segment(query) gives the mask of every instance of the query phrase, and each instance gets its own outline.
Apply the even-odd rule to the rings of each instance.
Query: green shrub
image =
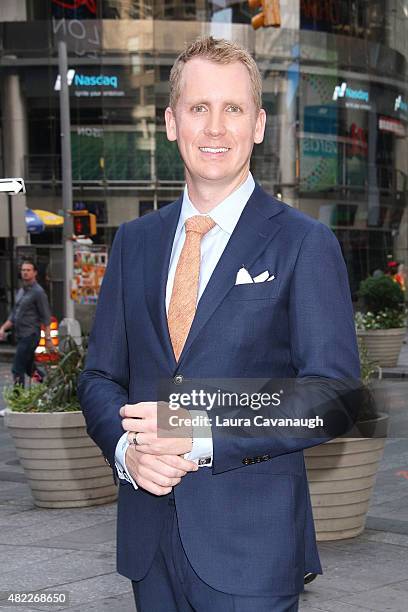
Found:
[[[359,312],[355,313],[355,322],[357,330],[366,330],[403,328],[406,324],[407,314],[405,309],[399,311],[387,308],[376,313],[369,311],[365,313]]]
[[[80,410],[79,401],[77,395],[77,388],[78,376],[83,369],[86,353],[86,340],[79,347],[72,338],[68,337],[64,341],[63,348],[60,361],[49,369],[49,373],[41,384],[34,384],[25,389],[20,385],[5,388],[3,393],[6,404],[12,411],[21,412],[70,412]]]
[[[404,308],[404,293],[399,284],[395,282],[388,276],[383,275],[378,277],[369,277],[360,283],[358,294],[363,300],[366,311],[370,311],[374,313],[388,309],[400,311]]]

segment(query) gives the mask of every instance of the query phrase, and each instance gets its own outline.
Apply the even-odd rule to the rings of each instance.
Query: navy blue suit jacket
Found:
[[[319,379],[321,398],[338,393],[331,384],[334,378],[341,385],[360,376],[359,363],[347,272],[337,239],[328,227],[266,194],[257,184],[198,304],[196,315],[178,364],[175,360],[169,337],[165,307],[165,293],[170,254],[183,198],[158,211],[122,225],[116,234],[98,303],[85,369],[80,378],[79,394],[89,433],[113,467],[116,443],[123,433],[119,411],[122,404],[157,400],[157,381],[180,374],[188,378],[297,378],[306,381]],[[213,466],[185,476],[174,491],[181,538],[188,558],[198,575],[212,587],[225,592],[246,595],[285,595],[302,591],[304,571],[321,572],[302,449],[324,441],[274,436],[262,438],[226,437],[213,428],[214,452]],[[118,507],[118,571],[132,579],[141,579],[147,573],[157,547],[167,498],[154,496],[120,480]],[[236,274],[243,264],[253,277],[268,269],[276,278],[272,282],[235,286]],[[299,401],[296,410],[299,417],[310,408]],[[245,459],[261,456],[262,461],[246,464]]]

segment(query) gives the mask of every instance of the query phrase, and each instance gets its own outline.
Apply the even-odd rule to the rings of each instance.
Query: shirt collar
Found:
[[[23,283],[23,287],[24,291],[27,291],[32,289],[37,283],[35,280],[33,283],[27,284]]]
[[[251,195],[255,187],[255,182],[250,171],[244,183],[207,214],[224,232],[232,234],[245,206]],[[186,220],[195,215],[199,215],[203,214],[196,209],[190,199],[188,193],[187,184],[184,189],[183,199],[178,228],[183,227]]]

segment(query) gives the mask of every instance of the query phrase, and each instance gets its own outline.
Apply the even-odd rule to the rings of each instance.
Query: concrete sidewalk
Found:
[[[0,561],[2,570],[0,577],[0,610],[15,611],[54,610],[128,612],[135,611],[130,582],[117,574],[115,568],[115,531],[116,505],[82,509],[60,510],[47,510],[35,508],[12,442],[0,418]],[[390,434],[379,472],[365,532],[359,537],[341,542],[321,543],[319,547],[325,574],[317,578],[302,595],[300,610],[306,612],[386,612],[406,612],[408,597],[408,380],[385,380],[391,419]],[[8,603],[5,593],[12,591],[25,592],[34,590],[69,594],[69,603],[64,605],[17,605]],[[10,364],[0,363],[0,386],[12,382],[9,373]],[[408,367],[408,346],[404,345],[400,364]]]

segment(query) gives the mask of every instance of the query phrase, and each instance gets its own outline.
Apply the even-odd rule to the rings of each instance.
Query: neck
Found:
[[[202,213],[208,213],[235,191],[245,182],[249,174],[249,168],[245,168],[243,172],[237,177],[235,181],[226,184],[216,181],[193,179],[186,170],[186,183],[190,200],[198,211]]]

